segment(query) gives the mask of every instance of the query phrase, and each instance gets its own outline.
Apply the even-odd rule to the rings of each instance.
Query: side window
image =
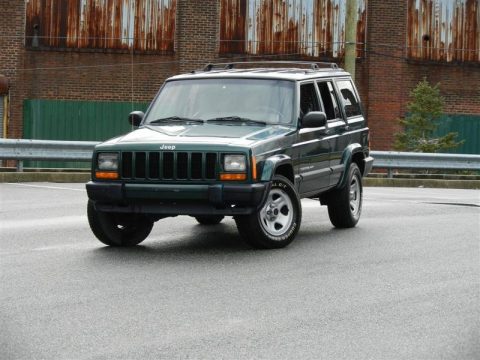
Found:
[[[320,107],[314,83],[307,83],[309,84],[304,84],[300,86],[300,103],[301,115],[304,115],[311,111],[320,111]]]
[[[344,109],[347,117],[352,117],[362,115],[360,105],[357,97],[354,90],[353,85],[350,80],[342,80],[337,82],[337,85],[341,94],[343,98]]]
[[[319,88],[320,93],[324,107],[324,110],[328,120],[332,120],[334,119],[341,118],[341,116],[332,82],[328,81],[329,82],[318,82],[317,84]]]

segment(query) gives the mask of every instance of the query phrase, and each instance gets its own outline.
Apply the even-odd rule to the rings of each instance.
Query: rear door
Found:
[[[330,146],[328,139],[325,139],[325,126],[318,128],[303,128],[299,130],[297,142],[294,146],[296,149],[299,157],[298,164],[298,172],[301,178],[299,190],[300,194],[307,194],[315,192],[322,188],[328,187],[330,174],[329,159]],[[311,81],[300,84],[300,118],[304,115],[311,111],[322,111],[317,87],[314,81]]]
[[[341,102],[337,94],[335,82],[331,79],[317,81],[317,85],[319,90],[324,110],[327,116],[327,130],[326,134],[330,145],[329,166],[331,170],[331,174],[329,180],[329,185],[335,185],[338,181],[343,171],[343,165],[341,165],[341,159],[344,149],[348,146],[350,139],[348,130],[348,126],[344,118],[341,108]]]
[[[330,165],[332,169],[332,175],[330,179],[330,184],[333,185],[337,184],[344,169],[344,166],[341,161],[344,149],[351,143],[362,143],[361,136],[361,130],[364,125],[364,120],[358,94],[355,87],[350,78],[340,78],[335,80],[339,103],[344,120],[343,124],[337,128],[336,137],[331,141],[332,151],[330,159]]]

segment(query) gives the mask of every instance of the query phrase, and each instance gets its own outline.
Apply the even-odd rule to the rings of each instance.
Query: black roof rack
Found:
[[[321,68],[330,68],[335,70],[338,69],[338,65],[336,63],[328,62],[320,62],[298,61],[247,61],[245,62],[239,62],[217,63],[209,63],[204,66],[203,71],[207,72],[216,69],[222,69],[227,70],[235,68],[237,65],[264,64],[284,64],[292,66],[293,65],[298,65],[309,66],[311,70],[315,71]]]

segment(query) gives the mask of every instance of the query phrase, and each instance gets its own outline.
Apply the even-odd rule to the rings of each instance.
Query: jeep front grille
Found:
[[[185,152],[122,152],[121,167],[121,175],[122,179],[141,179],[164,180],[215,180],[217,177],[217,162],[218,158],[217,153]]]

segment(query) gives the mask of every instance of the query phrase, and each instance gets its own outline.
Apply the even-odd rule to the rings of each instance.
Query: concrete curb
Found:
[[[480,180],[457,180],[433,179],[392,178],[394,179],[382,178],[368,177],[364,179],[364,186],[371,187],[414,187],[464,189],[480,189]],[[69,183],[87,183],[90,179],[90,173],[82,172],[0,172],[0,182],[8,182],[12,183],[19,182],[46,182]]]
[[[364,179],[363,185],[369,187],[414,187],[437,188],[462,189],[480,189],[480,180],[456,180],[434,179],[415,179],[395,178],[391,179],[387,178],[370,178],[368,177]]]
[[[70,183],[84,183],[90,180],[90,173],[82,172],[67,172],[69,173],[63,172],[0,172],[0,182],[14,183],[19,182],[47,182]]]

